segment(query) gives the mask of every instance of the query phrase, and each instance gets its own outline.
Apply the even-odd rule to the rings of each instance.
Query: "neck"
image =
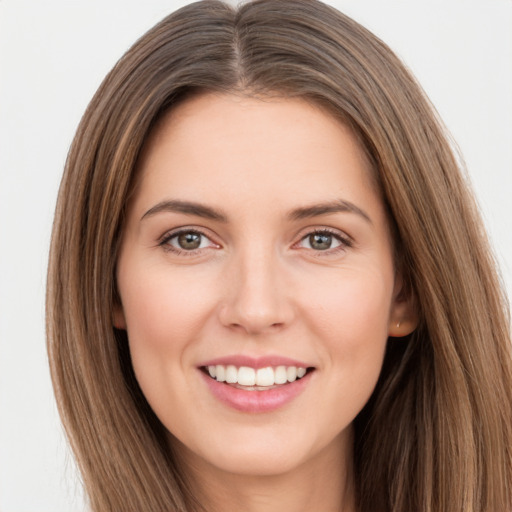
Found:
[[[191,505],[190,509],[196,512],[223,512],[237,510],[248,512],[309,512],[318,510],[324,512],[355,512],[355,499],[352,458],[352,436],[350,435],[350,443],[338,441],[330,445],[303,464],[281,474],[265,475],[235,474],[214,468],[186,450],[183,446],[178,447],[178,452],[186,467],[185,476],[196,502],[202,505]]]

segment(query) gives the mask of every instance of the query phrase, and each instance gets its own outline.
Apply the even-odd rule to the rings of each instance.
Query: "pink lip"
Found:
[[[310,381],[313,372],[309,372],[303,377],[293,382],[270,389],[261,391],[255,390],[245,390],[234,387],[224,382],[218,382],[203,371],[199,372],[213,395],[219,400],[228,406],[236,410],[247,413],[261,413],[270,412],[284,406],[290,402],[304,390]]]
[[[256,369],[272,366],[272,367],[283,366],[293,366],[307,368],[312,366],[304,362],[298,361],[293,359],[275,355],[255,357],[243,355],[232,355],[230,356],[222,357],[206,361],[198,365],[198,367],[203,367],[219,365],[231,365],[239,367],[244,366]]]

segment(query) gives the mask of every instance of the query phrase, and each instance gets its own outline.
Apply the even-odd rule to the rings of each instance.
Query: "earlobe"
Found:
[[[418,320],[416,315],[412,316],[410,315],[406,316],[404,315],[398,321],[393,315],[390,319],[388,331],[388,336],[393,337],[401,337],[406,336],[412,333],[416,328],[418,324]]]
[[[117,329],[124,330],[126,330],[126,322],[124,312],[121,304],[120,303],[116,303],[113,308],[113,312],[112,317],[113,326]]]
[[[419,321],[419,317],[414,297],[412,293],[404,290],[402,277],[397,276],[395,283],[395,288],[394,301],[391,310],[389,319],[388,336],[393,337],[402,337],[410,334],[417,328]]]

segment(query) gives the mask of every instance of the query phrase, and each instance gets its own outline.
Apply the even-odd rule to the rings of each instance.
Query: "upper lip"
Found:
[[[221,365],[232,365],[238,367],[244,366],[256,369],[267,367],[288,366],[307,368],[313,367],[303,361],[277,355],[268,355],[255,357],[246,355],[239,354],[215,358],[205,361],[197,366],[202,367]]]

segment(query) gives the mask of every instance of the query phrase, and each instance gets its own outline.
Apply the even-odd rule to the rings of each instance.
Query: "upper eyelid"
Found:
[[[325,226],[311,226],[301,229],[294,237],[295,241],[293,245],[297,244],[309,236],[316,233],[327,233],[337,238],[345,245],[352,245],[354,242],[353,238],[344,231],[336,228]],[[162,245],[166,243],[171,239],[183,233],[190,232],[196,233],[207,238],[213,244],[218,245],[222,245],[217,241],[215,236],[208,232],[210,231],[201,227],[191,226],[181,226],[181,227],[170,229],[158,238],[158,244]]]
[[[158,239],[159,243],[170,239],[183,233],[196,233],[202,235],[210,240],[214,243],[213,239],[214,237],[210,234],[205,229],[196,227],[188,226],[183,227],[175,228],[165,231]]]
[[[203,253],[203,251],[213,248],[220,248],[220,245],[216,242],[201,229],[193,228],[175,228],[164,233],[157,241],[157,247],[162,249],[167,253],[173,253],[177,256],[190,256],[188,257],[198,256]],[[204,237],[212,244],[206,247],[187,250],[187,249],[176,247],[169,241],[183,233],[195,233]]]
[[[348,250],[353,249],[355,245],[354,239],[343,231],[337,229],[325,227],[318,227],[313,229],[310,229],[303,234],[299,236],[298,240],[293,244],[292,248],[299,250],[303,250],[317,258],[325,258],[335,256],[341,253],[343,254]],[[316,250],[312,248],[302,247],[298,247],[307,237],[317,233],[326,233],[333,236],[338,240],[339,244],[337,247],[333,247],[323,250]]]
[[[344,241],[354,242],[354,238],[344,231],[339,229],[326,226],[308,226],[310,227],[304,228],[297,233],[296,237],[300,241],[314,233],[327,233],[336,237]]]

